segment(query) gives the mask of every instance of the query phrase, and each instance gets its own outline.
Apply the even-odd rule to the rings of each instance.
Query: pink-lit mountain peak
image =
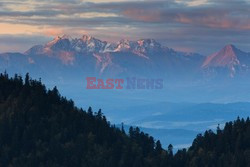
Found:
[[[66,47],[70,44],[73,39],[71,36],[64,34],[65,35],[55,37],[54,39],[46,44],[45,44],[44,48],[48,50],[52,48],[56,49],[55,45],[56,46],[61,48],[57,48],[58,49],[62,48],[60,49],[62,49]]]
[[[237,57],[237,54],[242,51],[240,51],[240,50],[233,45],[231,44],[227,45],[218,53],[224,55],[226,57]]]
[[[243,52],[241,51],[233,45],[232,44],[228,44],[230,45],[227,45],[218,52],[215,53],[207,57],[207,58],[203,64],[203,67],[215,66],[230,66],[240,64],[239,57],[242,56]]]
[[[70,36],[66,34],[63,35],[55,37],[52,41],[51,41],[46,44],[52,44],[52,45],[58,42],[65,40],[72,42],[74,42],[76,40],[80,40],[84,42],[97,41],[101,41],[89,35],[84,35],[80,38],[79,39],[77,38],[73,38]]]
[[[223,46],[225,47],[221,49],[223,50],[229,50],[233,51],[233,50],[237,49],[233,44],[229,44],[225,46]]]
[[[136,41],[132,41],[125,39],[121,39],[117,44],[115,51],[124,51],[141,52],[143,53],[152,50],[161,50],[161,44],[157,42],[153,39],[141,39]]]
[[[224,65],[233,64],[239,64],[239,61],[237,55],[238,49],[233,45],[226,45],[217,55],[217,59],[214,60],[216,60],[218,64]]]
[[[65,34],[63,34],[63,35],[55,37],[51,42],[48,43],[53,43],[53,44],[59,41],[64,40],[69,40],[70,41],[74,39],[70,36]]]
[[[86,43],[92,43],[90,42],[99,43],[108,43],[106,41],[102,41],[92,36],[88,35],[83,35],[80,39],[76,39],[76,40],[80,40]]]
[[[84,41],[88,41],[94,39],[95,39],[95,38],[89,35],[83,35],[81,39]]]
[[[64,34],[61,36],[56,37],[60,39],[65,39],[72,40],[73,39],[70,35]]]
[[[140,47],[151,48],[155,48],[159,49],[161,46],[162,45],[153,39],[140,39],[142,40],[138,40],[137,43],[138,43]]]
[[[69,50],[79,52],[85,51],[88,52],[101,52],[99,53],[108,52],[119,52],[123,51],[136,52],[141,52],[143,53],[151,51],[158,51],[162,49],[162,45],[153,39],[141,39],[136,41],[132,41],[125,39],[123,39],[116,43],[109,43],[105,41],[100,40],[89,35],[84,35],[80,38],[72,38],[71,36],[67,35],[63,35],[55,38],[51,41],[46,44],[45,44],[44,48],[47,50]]]

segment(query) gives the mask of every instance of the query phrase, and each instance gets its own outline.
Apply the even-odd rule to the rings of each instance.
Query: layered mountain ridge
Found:
[[[37,53],[37,52],[44,53],[49,53],[49,51],[55,51],[60,50],[71,51],[79,53],[90,52],[100,53],[128,51],[126,52],[142,52],[140,53],[156,50],[158,51],[164,49],[169,49],[166,47],[162,47],[160,43],[157,42],[153,39],[141,39],[137,41],[131,41],[124,39],[123,39],[116,43],[111,43],[104,41],[102,41],[91,36],[85,35],[84,35],[80,38],[73,38],[67,35],[62,35],[64,36],[59,36],[55,38],[51,41],[44,45],[38,45],[33,47],[27,51],[26,50],[26,54]]]
[[[23,70],[27,72],[31,68],[40,72],[49,73],[52,71],[58,75],[67,75],[64,73],[80,73],[93,74],[109,76],[160,76],[164,78],[175,78],[188,79],[208,77],[224,77],[233,78],[239,75],[246,75],[249,73],[250,59],[250,54],[237,49],[234,45],[227,45],[221,50],[207,57],[197,53],[192,53],[180,52],[162,45],[153,39],[142,39],[135,41],[131,41],[123,39],[116,43],[111,43],[97,39],[91,36],[84,35],[80,38],[73,38],[67,35],[59,36],[44,45],[36,45],[32,47],[24,53],[19,55],[12,53],[0,54],[0,68],[3,70],[7,70],[11,67],[15,67],[20,66],[20,61]]]

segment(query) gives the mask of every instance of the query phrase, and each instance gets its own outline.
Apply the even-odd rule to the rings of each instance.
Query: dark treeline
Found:
[[[249,117],[245,120],[238,117],[236,121],[226,123],[224,129],[222,130],[218,128],[217,129],[216,133],[210,130],[205,132],[203,135],[198,135],[194,140],[192,145],[186,154],[188,158],[184,160],[188,166],[212,166],[235,167],[250,167],[250,122]],[[175,156],[178,160],[177,156],[178,154],[182,155],[181,151]]]
[[[207,131],[202,135],[198,135],[189,149],[180,150],[174,155],[171,143],[166,150],[162,148],[160,141],[155,141],[153,137],[141,132],[139,128],[129,128],[129,134],[126,134],[123,128],[120,129],[110,124],[100,110],[96,113],[90,108],[86,111],[76,108],[72,100],[68,100],[60,95],[56,87],[49,91],[40,81],[30,80],[28,73],[24,79],[16,74],[12,79],[6,74],[0,74],[0,167],[38,167],[42,166],[55,167],[79,167],[143,167],[198,166],[225,166],[229,167],[242,166],[250,166],[250,124],[249,117],[245,120],[239,118],[235,121],[226,124],[224,130],[217,129],[217,132]]]

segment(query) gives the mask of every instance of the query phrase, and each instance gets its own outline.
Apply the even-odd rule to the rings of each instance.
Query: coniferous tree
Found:
[[[211,166],[242,167],[250,166],[250,118],[244,119],[238,117],[235,121],[226,123],[222,130],[219,125],[216,131],[208,130],[202,134],[198,134],[189,149],[178,150],[174,155],[173,146],[170,144],[166,150],[162,149],[160,141],[155,141],[153,137],[143,132],[137,127],[130,127],[127,135],[122,124],[122,129],[117,128],[109,123],[106,119],[101,110],[94,114],[91,107],[86,111],[77,108],[72,100],[68,100],[64,97],[62,97],[56,87],[51,90],[47,90],[45,86],[39,81],[30,79],[29,74],[26,75],[24,81],[21,76],[16,75],[11,79],[6,72],[0,75],[0,166],[16,166],[20,167],[27,166],[48,166],[55,167],[59,166],[104,167],[190,167]]]

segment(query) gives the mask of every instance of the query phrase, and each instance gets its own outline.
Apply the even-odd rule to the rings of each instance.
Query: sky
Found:
[[[0,0],[0,53],[7,52],[23,52],[27,50],[32,46],[38,44],[43,44],[51,40],[55,37],[65,34],[79,38],[83,35],[90,35],[100,39],[112,42],[116,42],[122,39],[136,40],[146,38],[152,38],[158,41],[164,45],[181,51],[196,52],[207,55],[217,51],[227,44],[233,44],[244,51],[250,52],[250,0],[166,0],[162,1],[154,0],[95,0],[91,1],[85,0]]]

